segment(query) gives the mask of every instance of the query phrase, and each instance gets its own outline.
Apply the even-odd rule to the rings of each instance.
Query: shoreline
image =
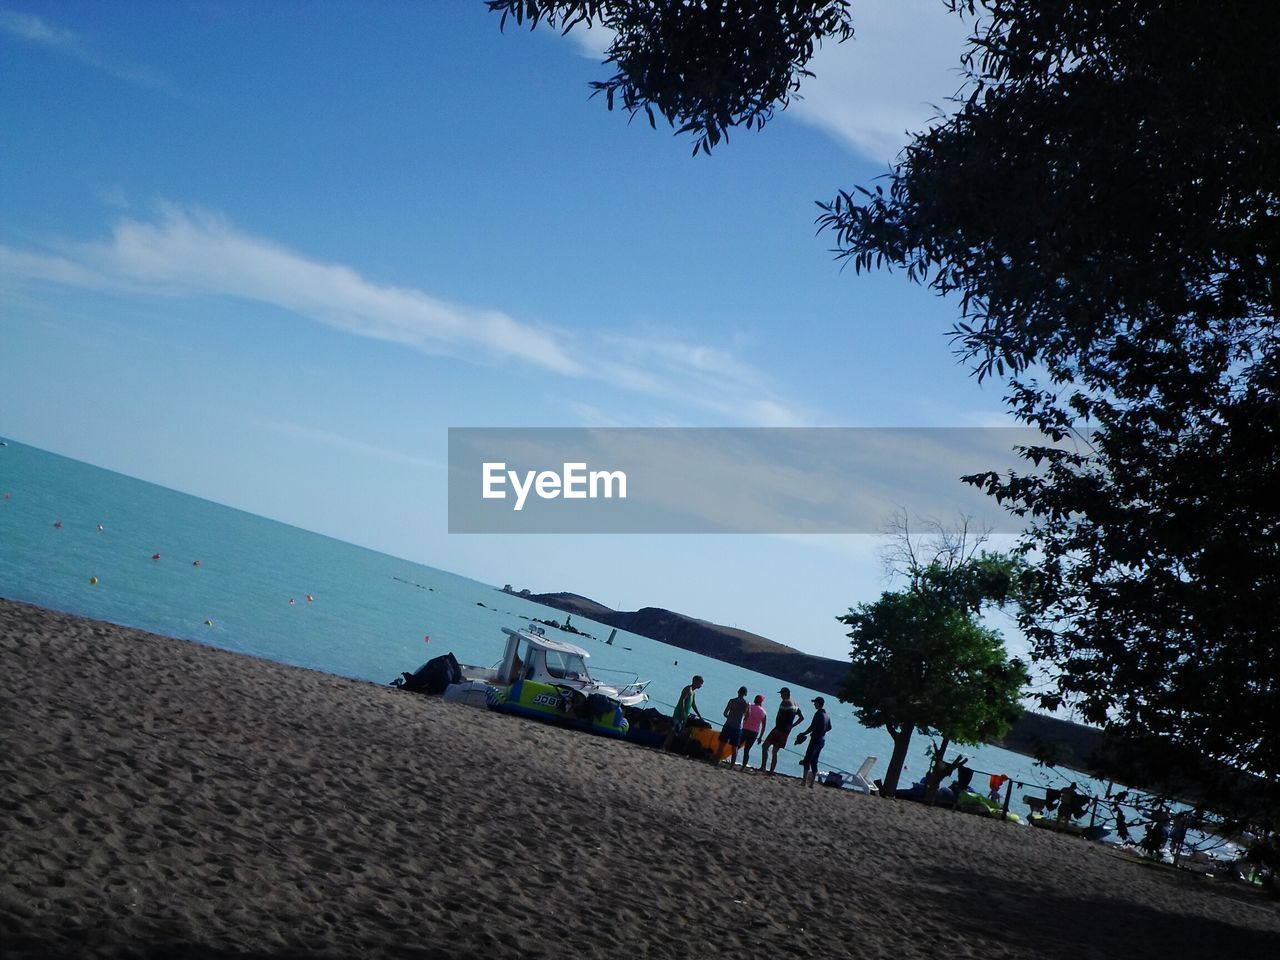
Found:
[[[1139,865],[1070,837],[842,791],[802,789],[794,780],[745,776],[672,755],[183,641],[0,599],[0,936],[10,957],[474,956],[697,957],[750,953],[807,956],[1046,958],[1266,955],[1280,936],[1280,905],[1223,895],[1209,882]]]

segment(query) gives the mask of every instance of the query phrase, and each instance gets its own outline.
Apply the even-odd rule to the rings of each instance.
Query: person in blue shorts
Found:
[[[803,782],[812,788],[816,782],[818,758],[825,743],[825,737],[831,728],[831,723],[824,707],[824,698],[818,696],[812,700],[815,711],[808,728],[797,736],[796,745],[801,745],[808,737],[809,743],[802,763],[803,773]]]
[[[719,741],[721,745],[728,744],[732,749],[730,768],[734,767],[737,763],[737,759],[742,739],[744,720],[748,711],[749,705],[746,699],[747,687],[739,687],[738,696],[728,701],[723,712],[725,720],[719,735]]]

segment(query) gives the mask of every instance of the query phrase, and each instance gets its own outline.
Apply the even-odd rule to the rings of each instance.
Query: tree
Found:
[[[1012,413],[1056,441],[1026,448],[1027,470],[1006,476],[988,473],[969,478],[1029,521],[1021,549],[1037,561],[1021,620],[1037,658],[1058,666],[1056,688],[1042,699],[1046,706],[1074,703],[1084,718],[1130,736],[1151,734],[1268,776],[1280,775],[1280,649],[1265,601],[1280,588],[1280,513],[1271,490],[1280,489],[1280,339],[1280,108],[1256,89],[1257,69],[1280,56],[1280,8],[1260,2],[1208,5],[1156,0],[1120,5],[1098,2],[1042,4],[983,3],[987,26],[968,53],[969,94],[956,114],[910,144],[886,189],[839,195],[822,217],[855,267],[899,266],[940,292],[958,294],[965,314],[952,333],[980,376],[1008,373]],[[972,13],[978,3],[951,3]]]
[[[824,205],[820,221],[854,269],[897,268],[962,305],[952,336],[978,377],[1007,376],[1011,412],[1053,441],[1025,448],[1025,472],[970,478],[1028,522],[1022,551],[1036,563],[1022,618],[1036,657],[1058,667],[1057,688],[1044,697],[1046,706],[1073,703],[1086,718],[1124,734],[1151,734],[1274,779],[1280,775],[1280,651],[1268,605],[1280,582],[1280,382],[1280,101],[1260,85],[1280,56],[1280,6],[1266,0],[1205,4],[1176,0],[948,1],[944,6],[978,24],[963,61],[968,83],[953,114],[912,139],[885,184],[844,191]],[[688,49],[660,29],[646,34],[661,71],[615,56],[619,81],[654,99],[673,124],[696,121],[699,101],[680,101]],[[732,64],[749,5],[702,0],[705,24],[718,38],[699,47],[694,79],[715,63]],[[763,75],[803,76],[805,40],[794,37],[758,51]],[[652,0],[557,5],[529,0],[524,8],[573,7],[598,23],[625,10],[639,20],[665,4]],[[793,23],[817,43],[851,29],[843,6],[808,4],[835,18]]]
[[[655,111],[679,132],[694,134],[694,152],[709,152],[736,126],[760,129],[772,116],[776,105],[784,108],[799,89],[801,78],[813,75],[805,68],[823,38],[842,41],[854,36],[846,0],[714,0],[692,4],[678,0],[486,0],[490,10],[501,14],[501,26],[510,18],[534,28],[543,22],[566,33],[578,26],[601,26],[614,34],[604,62],[617,65],[615,74],[607,80],[591,82],[595,94],[603,93],[610,111],[617,101],[632,116],[643,110],[651,126],[656,126]]]
[[[877,601],[860,604],[838,620],[850,627],[852,665],[838,692],[841,701],[852,703],[860,722],[869,727],[885,727],[895,744],[880,791],[886,796],[893,796],[914,731],[958,742],[975,744],[1002,735],[1021,713],[1020,696],[1029,676],[1021,661],[1008,658],[1000,634],[981,624],[970,602],[983,603],[973,592],[973,584],[986,576],[967,563],[949,570],[939,563],[931,563],[906,590],[883,593]],[[981,561],[989,570],[1003,564],[1012,581],[1013,562],[985,555]]]
[[[1016,558],[984,551],[988,533],[972,529],[967,517],[950,526],[926,519],[924,537],[916,534],[905,510],[892,517],[882,558],[889,576],[906,580],[905,590],[883,593],[875,603],[862,604],[838,620],[851,627],[851,667],[838,692],[842,701],[853,703],[863,725],[886,728],[895,744],[881,792],[893,795],[914,731],[944,740],[934,760],[940,764],[950,741],[975,744],[1002,736],[1022,712],[1020,700],[1029,675],[1020,660],[1008,658],[1000,635],[978,620],[985,609],[1006,606],[1017,598],[1024,567]],[[936,777],[930,779],[930,790],[936,789]]]

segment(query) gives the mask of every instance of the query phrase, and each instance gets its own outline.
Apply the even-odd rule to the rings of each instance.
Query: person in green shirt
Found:
[[[688,722],[691,715],[703,719],[696,703],[696,692],[705,683],[701,676],[696,675],[692,677],[691,683],[683,688],[672,715],[672,724],[671,729],[664,743],[664,749],[670,749],[677,737],[685,737],[687,730]]]

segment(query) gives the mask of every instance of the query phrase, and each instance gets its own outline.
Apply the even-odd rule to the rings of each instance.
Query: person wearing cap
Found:
[[[775,773],[779,749],[787,745],[793,728],[803,722],[804,716],[800,709],[790,698],[790,688],[783,687],[778,691],[782,699],[776,715],[774,726],[765,740],[762,749],[761,763],[759,769],[764,771],[769,748],[774,748],[769,768],[769,775]]]
[[[763,736],[767,718],[767,714],[763,706],[765,696],[757,694],[748,709],[743,721],[743,729],[742,744],[743,750],[742,767],[744,771],[751,771],[749,756],[750,750],[757,740]],[[764,748],[762,743],[762,752]]]
[[[685,736],[690,715],[703,719],[696,703],[695,693],[705,683],[701,676],[696,675],[692,677],[691,683],[683,688],[673,711],[671,729],[664,742],[663,749],[670,749],[677,737]]]
[[[719,741],[721,745],[729,745],[732,749],[730,764],[731,769],[736,765],[738,752],[742,738],[744,720],[749,707],[746,697],[748,689],[744,686],[739,688],[737,696],[727,702],[723,714],[725,720],[719,735]]]
[[[824,707],[824,698],[819,696],[811,700],[815,707],[815,712],[807,729],[798,735],[795,742],[798,747],[809,737],[809,743],[802,762],[803,774],[803,782],[812,788],[816,783],[818,757],[825,743],[825,737],[831,728],[831,723]]]

